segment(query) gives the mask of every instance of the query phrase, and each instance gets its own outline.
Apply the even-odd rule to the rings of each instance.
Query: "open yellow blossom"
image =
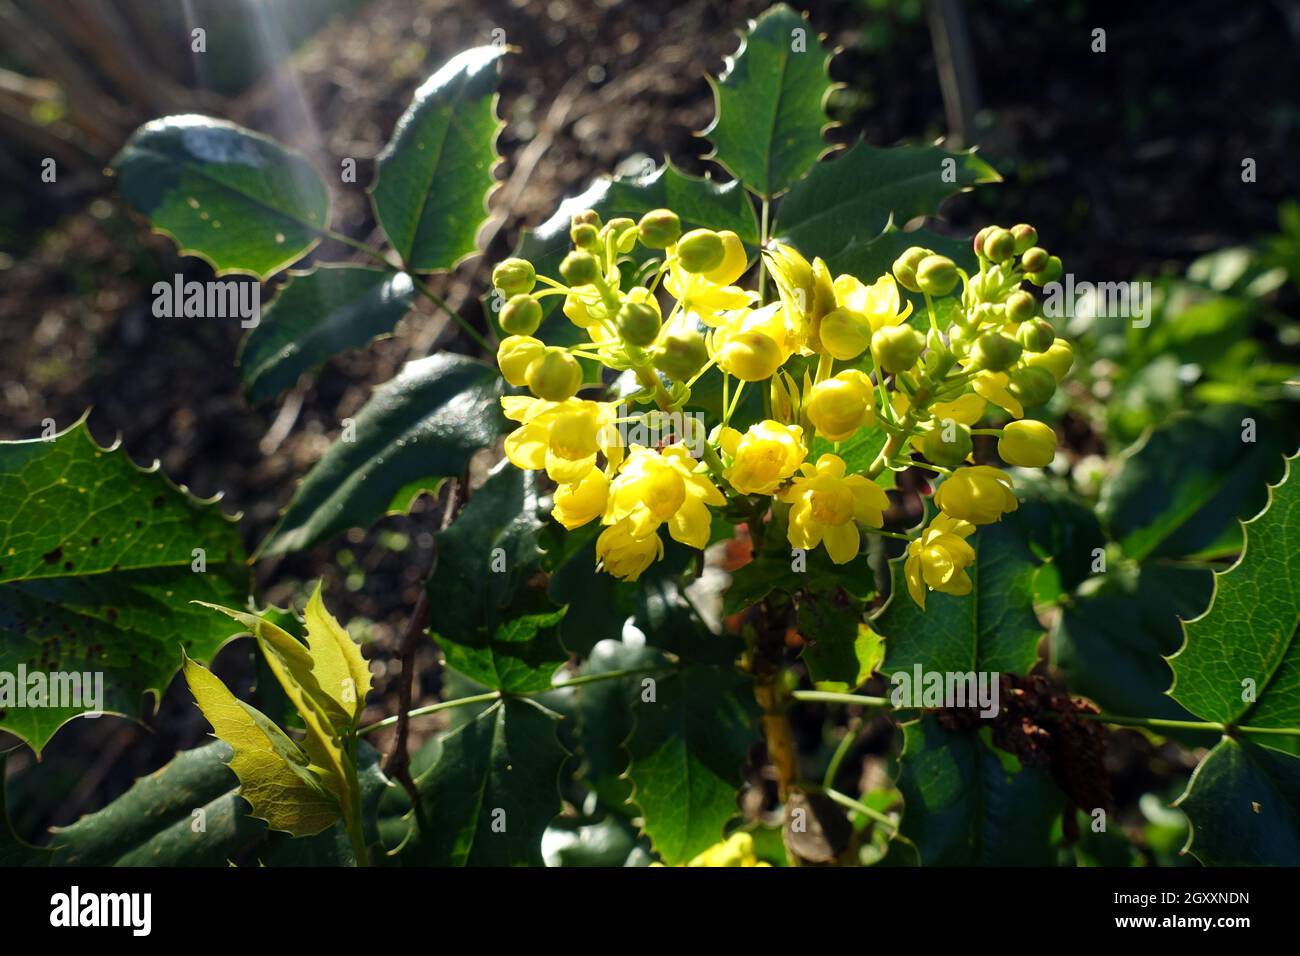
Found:
[[[859,370],[846,370],[813,386],[805,399],[805,411],[809,422],[828,441],[842,441],[848,439],[862,426],[875,424],[876,416],[874,392],[869,378]]]
[[[742,242],[734,232],[721,230],[718,234],[723,241],[724,255],[721,265],[709,272],[700,274],[688,272],[673,260],[663,283],[667,292],[680,301],[682,313],[709,326],[715,327],[722,323],[726,313],[745,308],[755,302],[756,294],[733,285],[747,269],[748,258]]]
[[[600,469],[593,468],[579,482],[559,485],[554,495],[554,505],[551,513],[562,526],[569,530],[582,526],[602,515],[606,508],[610,481]]]
[[[857,556],[860,546],[860,535],[855,520],[878,529],[883,523],[883,513],[890,505],[884,489],[862,475],[847,475],[844,460],[830,453],[821,455],[816,464],[805,463],[789,487],[779,494],[780,499],[790,504],[788,539],[794,547],[810,550],[824,543],[833,563],[844,564]]]
[[[802,441],[803,429],[796,425],[784,425],[772,420],[765,420],[750,427],[743,435],[735,429],[724,428],[720,435],[720,445],[732,460],[724,475],[735,490],[743,494],[772,495],[784,480],[792,476],[807,455],[807,450]]]
[[[704,548],[708,543],[711,521],[708,505],[723,506],[726,499],[700,468],[684,445],[674,444],[658,451],[635,445],[611,486],[604,524],[614,524],[627,520],[630,533],[638,538],[653,534],[661,524],[667,523],[670,535],[676,540],[691,547]]]
[[[527,470],[545,470],[550,478],[560,484],[580,482],[595,467],[598,453],[604,453],[611,464],[617,464],[623,454],[612,424],[616,415],[615,404],[570,398],[562,402],[553,402],[522,396],[505,396],[501,400],[506,417],[522,424],[505,440],[505,451],[508,459],[517,467]]]
[[[897,284],[893,276],[886,273],[869,286],[853,276],[845,274],[835,278],[833,285],[837,306],[867,317],[872,333],[883,327],[901,324],[911,314],[912,306],[910,302],[903,304]]]
[[[909,543],[904,571],[909,594],[918,606],[925,608],[927,590],[935,590],[955,595],[966,595],[972,590],[972,583],[965,569],[975,561],[975,552],[966,540],[975,530],[974,524],[942,514],[935,517],[919,538]]]
[[[664,550],[662,541],[656,532],[641,537],[633,534],[631,519],[624,519],[604,529],[597,538],[596,547],[598,565],[611,575],[630,582],[635,582],[648,567],[663,556]]]
[[[942,483],[934,496],[935,504],[948,516],[978,525],[993,523],[1000,520],[1003,514],[1017,510],[1018,502],[1011,489],[1012,481],[1005,471],[989,466],[977,465],[958,469]]]
[[[986,400],[1004,409],[1015,418],[1022,418],[1024,414],[1023,405],[1008,391],[1009,377],[1005,372],[986,371],[978,372],[972,383],[975,393]]]

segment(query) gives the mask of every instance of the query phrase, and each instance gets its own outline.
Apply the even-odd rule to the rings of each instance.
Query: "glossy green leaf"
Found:
[[[142,471],[122,451],[98,447],[83,421],[48,440],[0,442],[0,500],[6,502],[0,528],[0,676],[0,729],[16,734],[39,752],[63,722],[94,708],[95,674],[102,674],[102,711],[132,717],[139,715],[145,691],[161,692],[181,665],[181,644],[196,659],[208,659],[236,629],[189,603],[194,599],[240,604],[246,600],[249,578],[237,525],[210,503],[197,500],[171,483],[157,468]],[[82,706],[17,706],[17,697],[29,702],[37,672],[52,693],[49,674],[81,675]],[[19,667],[27,671],[27,687],[18,686]]]
[[[976,552],[976,562],[967,570],[974,586],[970,595],[958,596],[930,591],[924,611],[914,603],[907,591],[903,570],[904,557],[891,561],[893,589],[889,602],[870,624],[885,640],[885,660],[881,669],[886,675],[901,671],[911,673],[917,664],[926,672],[991,672],[1028,673],[1037,659],[1036,649],[1043,631],[1033,610],[1033,579],[1039,565],[1021,534],[1008,523],[981,526],[968,541]]]
[[[749,189],[764,197],[775,197],[802,176],[828,148],[822,134],[829,123],[825,107],[831,84],[826,71],[830,56],[806,18],[780,3],[750,23],[738,51],[727,59],[724,71],[713,84],[717,116],[705,133],[716,147],[713,157]]]
[[[441,739],[437,761],[416,780],[421,799],[420,813],[425,825],[413,822],[411,840],[401,852],[402,861],[414,865],[447,866],[498,866],[541,865],[541,840],[547,826],[560,810],[557,777],[567,754],[556,738],[556,722],[552,714],[527,699],[511,698],[494,704],[477,717]]]
[[[900,228],[913,218],[935,213],[940,203],[949,196],[978,184],[1000,181],[1001,177],[973,151],[952,153],[937,146],[902,146],[879,149],[861,140],[843,155],[815,165],[807,177],[794,184],[780,206],[776,234],[810,259],[817,254],[835,265],[862,256],[862,245],[876,240],[891,221]],[[928,245],[911,233],[906,245]]]
[[[499,160],[495,140],[504,124],[496,116],[496,91],[499,59],[507,50],[502,44],[471,48],[452,58],[417,90],[409,107],[399,120],[391,140],[377,159],[376,177],[371,192],[376,218],[408,269],[421,272],[454,268],[457,262],[477,251],[476,236],[487,216],[486,198],[496,184],[492,171]]]
[[[1205,866],[1300,866],[1300,757],[1250,742],[1226,737],[1201,761],[1175,805],[1185,812],[1193,825],[1187,848]]]
[[[329,264],[290,274],[288,282],[262,314],[260,323],[244,338],[239,356],[245,395],[251,403],[276,396],[293,386],[304,373],[316,369],[338,353],[364,345],[375,338],[390,332],[411,307],[414,297],[414,285],[407,274],[358,266]]]
[[[804,594],[799,601],[797,615],[798,628],[806,643],[801,656],[817,689],[844,692],[861,686],[882,663],[883,647],[880,636],[864,623],[861,603],[842,592],[833,594],[821,593]]]
[[[1186,643],[1169,661],[1176,677],[1170,694],[1188,710],[1205,720],[1269,728],[1300,727],[1300,641],[1296,641],[1300,617],[1300,479],[1296,478],[1297,457],[1287,458],[1283,479],[1269,491],[1269,503],[1261,513],[1243,525],[1245,540],[1242,556],[1229,570],[1215,574],[1213,599],[1203,615],[1185,623]]]
[[[1056,862],[1051,836],[1054,821],[1060,814],[1064,799],[1049,775],[1037,767],[1020,767],[1016,757],[991,747],[982,732],[945,730],[935,717],[928,715],[904,726],[904,749],[900,759],[899,787],[906,802],[900,832],[914,843],[924,865],[1047,866]]]
[[[442,353],[408,363],[396,377],[378,388],[354,420],[355,440],[349,442],[347,430],[305,477],[273,533],[260,546],[260,554],[275,554],[304,549],[348,528],[368,525],[386,513],[399,492],[414,480],[432,476],[447,477],[461,474],[474,452],[493,443],[505,427],[499,404],[504,383],[495,368],[461,356]]]
[[[199,115],[179,115],[156,119],[138,128],[111,163],[123,199],[149,219],[153,229],[173,238],[182,254],[202,257],[218,274],[243,273],[265,279],[293,263],[315,247],[329,223],[329,197],[324,182],[306,158],[264,136],[229,122]]]
[[[620,216],[639,220],[644,213],[657,208],[670,208],[679,215],[684,231],[704,227],[735,232],[747,246],[756,249],[759,242],[759,225],[751,199],[736,182],[722,184],[683,173],[668,163],[646,175],[637,177],[596,179],[583,193],[566,199],[551,217],[534,230],[524,230],[514,254],[533,263],[539,274],[558,278],[558,266],[571,247],[569,232],[572,215],[589,208],[595,210],[605,222]],[[572,344],[584,335],[559,311],[560,296],[540,300],[547,317],[537,336],[551,344]],[[663,256],[638,244],[630,254],[637,263]],[[501,306],[497,296],[490,291],[484,300],[487,311],[495,316]]]
[[[1184,556],[1232,553],[1240,544],[1238,521],[1256,514],[1266,501],[1267,485],[1281,474],[1280,456],[1295,449],[1286,447],[1286,426],[1263,414],[1238,406],[1219,406],[1179,417],[1155,430],[1125,453],[1121,467],[1103,487],[1097,510],[1126,555],[1140,559],[1149,556]],[[1253,441],[1243,441],[1250,420],[1256,423]]]
[[[643,829],[665,864],[682,865],[723,838],[724,825],[737,814],[737,793],[742,781],[740,768],[757,734],[756,710],[750,681],[727,666],[694,664],[655,679],[653,701],[641,690],[634,699],[634,729],[626,744],[630,757],[627,775],[634,787],[632,801],[642,809]]]

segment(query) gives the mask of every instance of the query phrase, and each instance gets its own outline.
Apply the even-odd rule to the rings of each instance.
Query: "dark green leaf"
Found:
[[[1186,812],[1193,827],[1188,849],[1205,866],[1300,866],[1300,758],[1247,741],[1225,737],[1200,763],[1176,805]]]
[[[438,761],[417,780],[425,828],[416,826],[400,857],[407,863],[430,866],[494,866],[541,865],[541,836],[561,807],[557,787],[559,771],[567,755],[556,739],[556,722],[549,713],[528,700],[512,698],[494,704],[473,721],[442,738]]]
[[[831,86],[826,70],[830,56],[808,21],[783,4],[777,4],[751,23],[738,51],[727,59],[726,68],[713,84],[716,104],[716,119],[703,133],[712,139],[715,149],[714,158],[751,190],[763,197],[775,197],[802,176],[828,148],[821,132],[830,124],[824,108]]]
[[[881,663],[883,648],[879,635],[864,624],[862,604],[842,591],[805,593],[799,598],[797,613],[798,628],[806,643],[801,657],[808,668],[810,678],[820,690],[851,691],[865,682]]]
[[[6,769],[7,753],[0,751],[0,867],[21,867],[50,865],[51,855],[49,850],[31,845],[15,832],[11,824],[7,808],[6,789]]]
[[[173,238],[183,254],[200,256],[220,274],[245,273],[264,279],[287,267],[315,247],[329,222],[329,196],[321,177],[304,157],[266,137],[232,123],[198,115],[178,115],[154,120],[138,128],[112,162],[124,200],[151,220],[152,228]]]
[[[355,418],[355,441],[340,440],[330,447],[302,482],[273,533],[259,547],[262,555],[305,549],[349,527],[366,526],[389,511],[400,491],[418,478],[459,476],[476,450],[492,444],[505,428],[499,402],[504,383],[494,368],[461,356],[443,353],[408,363],[397,376],[377,389]]]
[[[486,218],[486,197],[495,185],[493,170],[499,159],[495,140],[503,124],[495,115],[498,62],[507,48],[491,44],[467,50],[454,57],[417,90],[410,106],[397,123],[392,139],[378,157],[375,181],[371,189],[376,218],[408,269],[422,272],[452,268],[461,259],[476,252],[476,236]]]
[[[263,314],[259,325],[252,329],[244,339],[239,358],[246,397],[253,402],[276,396],[294,385],[303,373],[314,369],[338,353],[367,344],[371,339],[389,332],[411,307],[415,290],[407,274],[350,265],[320,265],[306,272],[290,273],[290,279]]]
[[[63,722],[94,708],[94,674],[102,675],[102,711],[136,718],[146,691],[162,692],[180,665],[182,643],[192,658],[207,660],[238,629],[189,602],[197,600],[240,606],[247,600],[249,576],[237,526],[218,509],[179,490],[158,469],[140,470],[123,452],[97,447],[83,421],[48,440],[0,442],[0,500],[5,501],[5,517],[0,526],[0,730],[12,731],[39,752]],[[29,700],[33,674],[53,695],[55,675],[75,676],[82,687],[82,706],[20,706],[16,699]],[[18,685],[19,667],[27,672],[26,686]],[[194,570],[200,557],[205,571]]]
[[[1047,866],[1056,862],[1050,831],[1060,813],[1064,799],[1048,774],[1035,767],[1020,768],[1015,757],[990,746],[981,732],[945,730],[934,716],[904,725],[904,750],[900,760],[899,787],[906,803],[900,832],[914,842],[924,865]]]

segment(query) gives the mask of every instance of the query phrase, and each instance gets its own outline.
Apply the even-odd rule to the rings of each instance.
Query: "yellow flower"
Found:
[[[667,523],[671,537],[684,544],[702,550],[708,542],[712,516],[706,505],[723,506],[726,499],[705,475],[697,471],[698,465],[684,445],[675,444],[658,451],[635,445],[611,486],[603,523],[614,524],[627,520],[630,533],[638,538],[653,534],[662,523]]]
[[[754,867],[771,866],[767,863],[758,861],[752,836],[747,832],[741,831],[733,834],[725,840],[705,850],[685,865],[689,867]]]
[[[934,496],[935,504],[948,516],[978,525],[999,521],[1003,514],[1017,510],[1018,502],[1011,490],[1011,479],[1004,471],[990,466],[978,465],[960,468],[943,482]]]
[[[1032,468],[1048,466],[1056,455],[1056,432],[1049,426],[1034,419],[1010,422],[1004,429],[998,443],[998,454],[1009,464]]]
[[[624,519],[604,529],[597,539],[596,546],[598,566],[611,575],[633,583],[655,561],[662,558],[664,551],[662,541],[656,532],[641,537],[632,533],[632,523],[630,519]]]
[[[792,475],[806,457],[807,450],[802,441],[803,429],[797,425],[787,426],[769,419],[751,426],[744,435],[732,428],[724,428],[719,439],[723,449],[733,460],[725,475],[734,489],[743,494],[772,495],[784,480]]]
[[[1062,338],[1057,337],[1045,353],[1028,353],[1024,358],[1025,365],[1041,367],[1049,370],[1058,383],[1065,378],[1072,366],[1074,359],[1073,349],[1069,342]]]
[[[805,463],[789,488],[779,494],[780,499],[790,504],[788,539],[794,547],[811,550],[823,542],[834,564],[843,564],[853,559],[859,552],[860,536],[855,520],[879,529],[883,523],[883,513],[889,506],[888,497],[882,488],[861,475],[845,475],[845,463],[835,454],[823,454],[815,465]]]
[[[949,402],[936,402],[931,405],[929,410],[938,422],[950,419],[960,424],[971,426],[978,422],[983,415],[986,408],[986,400],[977,394],[968,392]]]
[[[834,279],[834,290],[837,305],[866,317],[873,332],[883,327],[901,324],[911,313],[912,307],[910,301],[901,307],[901,298],[895,278],[888,274],[883,275],[874,283],[868,286],[855,277],[845,274]]]
[[[513,386],[520,387],[525,386],[527,369],[545,350],[545,345],[539,340],[530,336],[511,335],[502,340],[498,348],[497,358],[499,367],[504,378]]]
[[[550,478],[560,484],[580,482],[596,465],[597,454],[602,452],[613,466],[623,457],[617,431],[612,425],[616,414],[614,403],[601,403],[573,398],[558,403],[521,396],[505,396],[501,400],[506,417],[521,424],[505,441],[506,456],[516,467],[527,470],[545,470]]]
[[[600,469],[592,468],[584,478],[575,483],[559,485],[554,495],[554,505],[551,513],[561,525],[570,531],[600,516],[606,508],[610,481]]]
[[[788,327],[792,330],[798,348],[803,353],[824,351],[819,336],[820,322],[836,305],[832,279],[824,261],[816,257],[811,266],[806,259],[792,247],[780,242],[773,242],[763,253],[777,287],[786,315]]]
[[[966,595],[972,590],[972,583],[965,569],[975,561],[975,551],[965,539],[976,530],[971,523],[942,514],[935,517],[919,538],[909,543],[904,569],[909,594],[918,606],[925,608],[927,588],[955,595]]]
[[[782,364],[789,359],[793,351],[792,337],[786,327],[783,306],[778,302],[759,309],[743,309],[730,313],[720,327],[710,335],[708,342],[710,352],[724,372],[746,381],[760,381],[771,377]]]
[[[861,426],[874,424],[876,417],[874,395],[870,379],[859,370],[847,370],[814,385],[805,401],[805,411],[809,421],[828,441],[842,441],[852,436]]]
[[[733,286],[749,265],[742,241],[734,232],[722,231],[718,234],[723,241],[724,253],[722,263],[716,268],[704,274],[689,273],[674,259],[664,280],[664,288],[681,302],[681,312],[711,327],[719,326],[728,312],[748,307],[757,298],[755,293]]]
[[[972,383],[973,390],[981,397],[1005,410],[1015,418],[1022,418],[1024,414],[1023,405],[1008,391],[1009,377],[1005,372],[985,371],[978,372]]]

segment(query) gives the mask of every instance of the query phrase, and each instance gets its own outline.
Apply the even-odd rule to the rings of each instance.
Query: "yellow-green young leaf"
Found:
[[[239,700],[207,669],[186,657],[183,664],[184,676],[200,709],[213,728],[215,735],[234,750],[229,765],[240,781],[240,795],[250,803],[253,817],[265,820],[271,828],[300,836],[317,835],[340,818],[340,803],[311,767],[304,752],[262,713]]]
[[[306,608],[305,617],[308,644],[313,661],[313,672],[322,691],[351,714],[353,727],[363,711],[366,697],[371,687],[371,674],[357,644],[325,607],[321,594],[321,587],[319,583]]]

